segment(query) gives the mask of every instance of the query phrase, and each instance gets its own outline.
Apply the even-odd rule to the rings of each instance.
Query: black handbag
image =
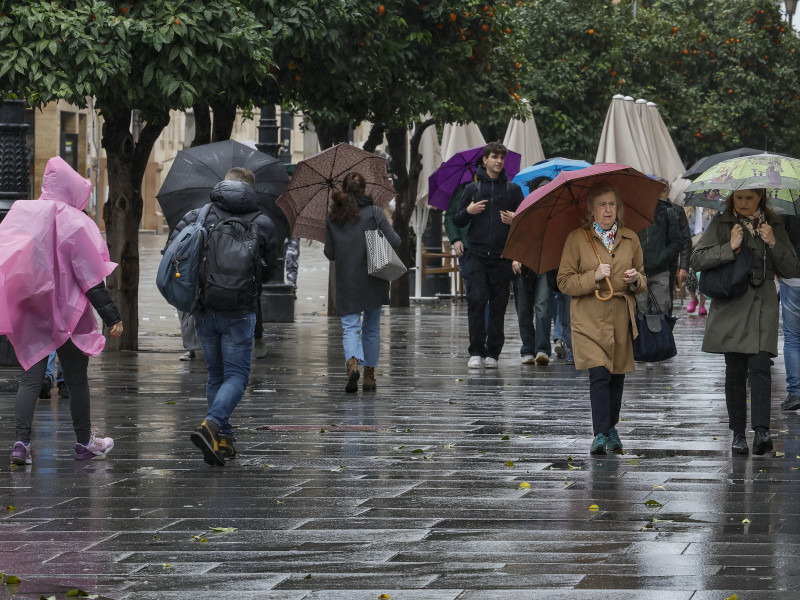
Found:
[[[648,289],[649,297],[658,310],[657,314],[645,314],[637,312],[636,319],[638,335],[633,341],[634,360],[640,362],[658,362],[669,359],[677,354],[677,350],[672,331],[678,317],[663,314],[652,292]]]
[[[699,279],[699,288],[700,292],[711,299],[724,300],[737,297],[745,293],[749,286],[760,287],[764,283],[766,271],[766,243],[762,242],[763,249],[761,271],[760,275],[756,273],[756,268],[752,266],[753,251],[746,242],[746,234],[740,247],[740,251],[736,253],[735,260],[713,268],[701,271]]]

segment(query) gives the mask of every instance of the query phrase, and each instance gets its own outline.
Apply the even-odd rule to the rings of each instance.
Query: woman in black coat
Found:
[[[341,316],[347,372],[346,392],[356,392],[359,376],[359,365],[364,365],[363,391],[376,390],[374,371],[378,364],[380,346],[380,323],[381,307],[389,302],[389,282],[370,276],[367,270],[367,256],[365,230],[380,229],[393,248],[399,247],[401,240],[392,228],[382,210],[374,206],[372,198],[366,195],[366,181],[360,173],[351,172],[344,177],[341,190],[334,192],[332,199],[332,207],[327,221],[326,240],[324,251],[325,256],[336,263],[335,281],[337,310]]]

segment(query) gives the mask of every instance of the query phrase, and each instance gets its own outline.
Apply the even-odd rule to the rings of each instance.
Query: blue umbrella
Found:
[[[533,180],[539,177],[546,177],[553,180],[561,171],[569,171],[583,169],[592,165],[585,161],[556,157],[536,163],[522,170],[513,177],[513,182],[520,186],[525,197],[533,190],[529,190],[529,183]]]

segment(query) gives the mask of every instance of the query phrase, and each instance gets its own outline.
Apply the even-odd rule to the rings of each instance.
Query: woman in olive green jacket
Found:
[[[753,454],[764,454],[772,450],[772,441],[769,435],[770,420],[771,386],[770,358],[777,355],[778,321],[779,304],[774,280],[776,275],[783,277],[796,277],[800,271],[800,264],[782,222],[767,205],[764,189],[736,190],[729,195],[726,209],[712,220],[692,254],[692,266],[695,271],[703,272],[734,260],[743,243],[753,250],[750,284],[744,294],[730,299],[712,301],[702,347],[704,352],[724,354],[726,367],[725,392],[730,428],[733,432],[732,453],[749,454],[745,433],[747,420],[746,386],[749,375],[751,390],[751,425],[754,430]]]

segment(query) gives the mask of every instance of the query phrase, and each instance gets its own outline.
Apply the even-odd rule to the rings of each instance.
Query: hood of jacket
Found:
[[[257,199],[257,194],[253,188],[245,182],[233,180],[223,180],[213,187],[210,197],[211,201],[217,204],[229,213],[238,214],[242,214],[251,213],[259,210]]]
[[[505,184],[508,181],[506,173],[505,168],[503,168],[497,178],[493,179],[489,176],[485,167],[481,163],[478,167],[476,171],[476,178],[478,182],[501,183]]]
[[[367,195],[363,196],[357,194],[355,197],[358,207],[362,208],[366,206],[370,206],[374,204],[374,201],[372,197]]]
[[[90,182],[79,174],[62,158],[57,156],[52,158],[48,161],[43,175],[40,200],[63,202],[81,211],[85,209],[92,187]]]

